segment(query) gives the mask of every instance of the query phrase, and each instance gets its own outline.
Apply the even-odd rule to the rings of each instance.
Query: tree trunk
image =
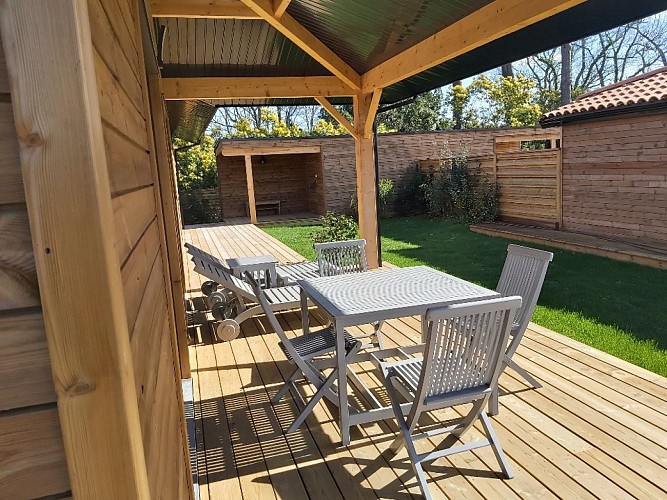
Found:
[[[455,105],[453,108],[453,117],[454,123],[453,130],[460,130],[462,127],[462,109]],[[452,83],[452,88],[456,86],[462,86],[462,80],[457,80]]]
[[[511,61],[510,63],[504,64],[501,67],[501,73],[503,77],[514,77],[513,67]]]
[[[570,103],[572,99],[571,93],[572,89],[572,77],[571,54],[571,45],[569,43],[561,45],[561,80],[560,84],[561,90],[561,97],[560,104],[563,105]]]

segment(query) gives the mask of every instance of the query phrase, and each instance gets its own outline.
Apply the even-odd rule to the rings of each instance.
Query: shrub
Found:
[[[380,218],[385,218],[389,217],[389,201],[393,192],[393,181],[390,179],[380,179],[378,183],[378,196],[379,200],[378,213]],[[358,220],[358,205],[356,193],[352,195],[350,203],[351,217],[356,220]]]
[[[425,185],[429,182],[429,177],[417,165],[413,172],[408,174],[408,180],[397,193],[395,203],[395,208],[397,213],[403,216],[421,214],[427,211],[427,203],[424,194]]]
[[[313,233],[313,241],[317,243],[335,241],[349,240],[358,238],[358,225],[356,221],[349,216],[341,214],[336,214],[332,212],[327,212],[327,214],[320,217],[322,226]]]
[[[181,191],[179,195],[183,222],[184,225],[201,224],[216,222],[220,220],[220,216],[216,212],[208,201],[202,198],[196,192],[190,191]]]
[[[488,176],[482,174],[481,169],[477,168],[471,171],[468,166],[467,152],[453,155],[446,144],[440,156],[440,170],[433,175],[431,181],[425,185],[425,197],[430,215],[465,221],[470,223],[495,221],[499,213],[499,188],[497,184],[489,181]]]

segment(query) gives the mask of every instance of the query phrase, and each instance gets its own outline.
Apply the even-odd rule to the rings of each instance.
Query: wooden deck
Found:
[[[584,498],[667,498],[667,380],[531,323],[515,359],[544,383],[543,389],[531,390],[509,370],[501,378],[500,414],[492,419],[516,475],[511,481],[498,478],[498,466],[489,447],[438,461],[428,467],[431,491],[438,498],[520,498],[539,497]],[[200,490],[202,499],[301,498],[419,498],[419,492],[404,451],[392,458],[386,451],[398,428],[392,420],[352,429],[352,445],[340,447],[336,408],[320,403],[299,431],[285,436],[283,431],[295,417],[296,408],[290,395],[274,406],[269,402],[291,369],[277,345],[277,338],[262,317],[244,323],[242,336],[228,343],[213,342],[203,315],[199,315],[201,342],[190,348],[194,386]],[[223,225],[184,230],[184,239],[223,257],[271,253],[283,262],[296,262],[303,258],[252,225]],[[419,337],[419,321],[413,317],[389,322],[383,330],[393,344],[415,343]],[[295,334],[300,328],[299,311],[279,315],[285,327]],[[187,266],[188,287],[196,298],[200,278]],[[367,366],[361,375],[369,385],[378,386],[377,375]]]

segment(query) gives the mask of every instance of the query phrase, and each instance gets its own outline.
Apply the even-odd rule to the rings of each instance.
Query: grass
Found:
[[[596,256],[534,245],[552,251],[554,255],[532,320],[536,323],[663,376],[667,375],[667,271],[637,265]],[[466,226],[449,221],[422,217],[388,219],[382,222],[382,247],[384,260],[401,267],[419,265],[426,265],[494,289],[502,268],[509,240],[470,232]],[[265,228],[267,232],[309,259],[315,259],[310,236],[315,226],[289,227],[274,226]]]

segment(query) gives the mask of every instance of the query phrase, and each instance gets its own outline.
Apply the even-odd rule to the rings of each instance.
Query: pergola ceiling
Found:
[[[321,76],[333,74],[287,36],[275,29],[276,24],[287,20],[318,40],[357,75],[364,75],[380,64],[494,2],[487,0],[376,0],[368,2],[356,0],[314,0],[270,1],[198,0],[153,0],[152,4],[157,23],[167,27],[163,51],[163,77],[250,77]],[[462,53],[384,88],[381,103],[392,103],[521,58],[667,9],[667,0],[587,0],[531,25],[519,28],[467,52]],[[274,4],[288,7],[281,18],[259,19],[257,12],[273,12]],[[271,99],[237,99],[225,99],[224,104],[277,103]],[[534,0],[516,3],[525,5],[542,3]],[[312,99],[301,97],[299,103],[313,103]],[[334,102],[351,102],[351,98],[338,98]],[[248,4],[259,5],[258,9],[250,10]],[[214,18],[226,14],[237,18]],[[496,20],[486,19],[491,27]],[[442,45],[445,52],[450,43]],[[453,36],[451,45],[457,45]]]

